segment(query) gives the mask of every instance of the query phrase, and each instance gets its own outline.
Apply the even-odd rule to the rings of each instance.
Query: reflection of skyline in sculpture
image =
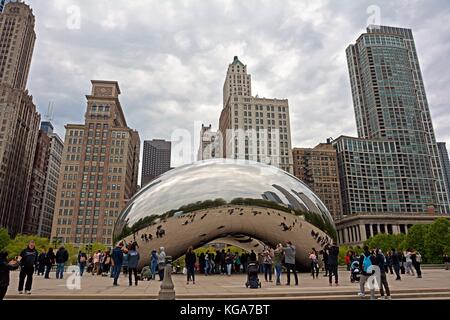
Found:
[[[295,210],[304,211],[302,212],[310,211],[312,210],[306,207],[297,200],[291,193],[280,186],[275,184],[274,183],[273,187],[280,191],[286,198],[288,201],[290,205],[290,207],[294,209]]]
[[[262,194],[263,199],[274,202],[281,203],[279,204],[283,203],[279,196],[275,193],[270,191],[267,191]]]
[[[317,247],[318,241],[310,234],[321,234],[322,246],[335,237],[335,228],[330,214],[311,190],[295,177],[277,168],[251,161],[224,159],[218,159],[199,162],[172,170],[161,176],[155,181],[142,189],[129,203],[118,219],[114,232],[115,240],[124,239],[129,242],[143,234],[152,235],[153,240],[139,246],[143,252],[163,246],[167,248],[167,253],[175,257],[182,255],[188,246],[198,247],[218,239],[228,239],[229,243],[240,244],[243,248],[249,238],[258,248],[268,243],[272,246],[290,240],[297,245],[299,252],[298,262],[305,266],[304,256],[311,247]],[[165,234],[155,237],[157,230],[164,230]]]

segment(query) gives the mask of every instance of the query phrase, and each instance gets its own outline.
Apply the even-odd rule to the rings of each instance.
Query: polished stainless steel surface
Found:
[[[161,176],[141,190],[129,203],[119,217],[114,232],[115,240],[137,240],[142,259],[141,266],[148,263],[150,250],[165,246],[167,254],[176,258],[182,255],[189,245],[197,247],[220,238],[234,244],[240,243],[248,250],[250,242],[257,252],[264,243],[273,246],[280,242],[292,241],[297,247],[297,262],[302,265],[307,265],[307,251],[313,247],[319,249],[331,241],[335,236],[335,228],[331,215],[319,198],[302,182],[293,176],[277,168],[256,162],[226,159],[216,159],[199,162],[174,169]],[[145,241],[141,238],[143,234],[152,235],[152,240]]]

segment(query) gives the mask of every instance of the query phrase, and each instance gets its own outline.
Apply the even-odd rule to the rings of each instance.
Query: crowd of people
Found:
[[[358,296],[365,297],[365,291],[366,285],[373,275],[376,275],[376,270],[379,270],[379,281],[378,285],[380,293],[380,299],[391,299],[390,291],[387,274],[395,275],[395,280],[398,281],[402,280],[401,275],[417,276],[417,278],[422,278],[421,264],[422,262],[422,256],[417,250],[410,248],[403,252],[393,248],[385,254],[378,248],[370,250],[368,246],[364,246],[362,254],[358,256],[352,251],[348,252],[345,258],[347,268],[351,273],[351,282],[359,282],[359,289]],[[370,299],[375,299],[375,286],[370,286]],[[378,266],[376,269],[371,266]]]
[[[197,255],[192,247],[188,248],[185,257],[185,273],[187,277],[187,285],[191,282],[195,284],[195,273],[207,276],[215,274],[228,275],[246,273],[249,265],[253,264],[257,265],[266,282],[272,282],[274,277],[277,285],[281,285],[282,274],[286,272],[286,285],[290,285],[292,272],[297,286],[299,282],[295,264],[296,248],[289,240],[284,245],[279,244],[274,248],[267,246],[260,252],[233,252],[229,249],[205,251]],[[166,255],[164,247],[151,251],[149,265],[145,266],[138,277],[138,269],[140,258],[138,243],[135,241],[125,245],[121,242],[113,250],[97,251],[89,255],[82,251],[78,253],[77,261],[79,268],[79,275],[83,276],[85,271],[93,275],[108,276],[113,279],[113,285],[117,287],[120,274],[128,275],[129,285],[138,285],[138,279],[155,280],[158,274],[159,281],[163,281],[166,262]],[[346,252],[345,263],[350,274],[350,282],[359,282],[359,297],[365,297],[366,285],[375,273],[374,265],[380,271],[378,283],[381,299],[391,299],[387,274],[395,275],[395,280],[400,281],[403,275],[422,277],[421,265],[423,256],[416,250],[411,248],[403,252],[393,249],[384,254],[379,248],[370,250],[365,246],[362,254],[358,255],[352,251]],[[37,252],[34,241],[30,241],[25,249],[11,261],[7,261],[8,253],[0,252],[0,301],[5,296],[9,283],[9,272],[20,268],[18,290],[20,294],[31,294],[34,273],[49,280],[52,268],[56,267],[55,279],[63,279],[66,264],[69,259],[69,252],[61,245],[56,252],[51,248]],[[339,261],[339,247],[328,243],[322,250],[318,251],[313,247],[308,255],[313,279],[319,279],[320,268],[324,271],[323,276],[329,278],[329,285],[333,286],[333,276],[335,285],[339,285],[338,269]],[[443,255],[443,261],[447,270],[450,264],[448,255]],[[370,298],[375,300],[375,288],[371,287]]]
[[[281,285],[281,281],[282,267],[284,267],[287,273],[287,285],[290,285],[291,273],[293,273],[295,281],[295,285],[298,285],[298,277],[295,265],[296,248],[289,240],[285,245],[279,244],[274,248],[266,246],[262,252],[257,254],[252,249],[250,253],[244,252],[240,254],[237,252],[233,252],[229,249],[216,250],[215,252],[206,251],[206,253],[200,253],[197,257],[192,247],[188,248],[185,257],[186,268],[185,272],[187,276],[187,285],[192,281],[195,285],[195,273],[203,274],[206,276],[216,274],[221,274],[229,276],[240,273],[246,273],[249,265],[253,263],[257,263],[259,267],[259,271],[264,274],[265,282],[272,282],[272,275],[275,274],[276,281],[276,285]]]

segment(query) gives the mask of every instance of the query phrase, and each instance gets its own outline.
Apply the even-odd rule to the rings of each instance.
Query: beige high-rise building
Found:
[[[293,148],[294,175],[308,185],[319,197],[330,211],[334,219],[339,219],[342,215],[342,209],[340,195],[340,188],[337,163],[337,156],[336,151],[330,141],[326,143],[321,143],[313,148]]]
[[[37,112],[31,96],[26,89],[27,82],[36,35],[34,30],[35,19],[31,9],[27,4],[11,2],[7,4],[0,16],[0,227],[6,227],[12,236],[23,231],[24,221],[29,187],[33,168],[34,154],[36,147],[40,122],[40,116]]]
[[[8,85],[13,88],[25,90],[26,88],[36,36],[34,29],[35,25],[35,18],[32,10],[27,4],[20,2],[7,3],[4,9],[4,12],[0,14],[0,83]]]
[[[112,233],[115,222],[120,212],[138,189],[138,173],[140,146],[140,140],[138,132],[128,127],[122,107],[119,100],[120,89],[118,83],[114,81],[92,81],[92,94],[87,96],[87,107],[84,124],[67,124],[60,178],[59,179],[55,213],[53,218],[52,239],[65,243],[74,243],[78,246],[96,242],[112,245]]]
[[[291,136],[288,99],[268,99],[251,96],[251,77],[247,72],[247,67],[235,56],[234,61],[229,65],[223,89],[223,108],[219,122],[219,130],[223,138],[223,157],[228,158],[243,159],[261,162],[276,166],[288,172],[293,174],[293,162],[291,150]]]

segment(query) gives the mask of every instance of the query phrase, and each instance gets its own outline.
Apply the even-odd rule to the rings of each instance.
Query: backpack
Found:
[[[366,256],[364,254],[363,267],[364,272],[368,272],[367,271],[370,266],[372,266],[371,255],[369,254],[370,255]]]
[[[417,252],[416,257],[416,261],[417,263],[421,263],[422,261],[422,257],[419,252],[418,254]]]

